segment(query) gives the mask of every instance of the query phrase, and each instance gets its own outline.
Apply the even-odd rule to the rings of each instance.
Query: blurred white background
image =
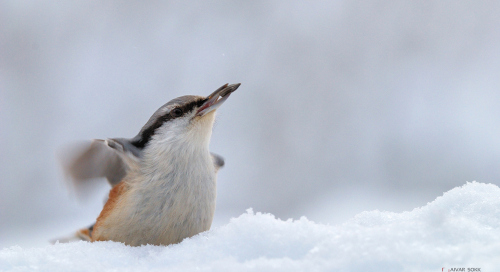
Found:
[[[220,109],[210,149],[226,158],[226,167],[219,172],[217,209],[214,227],[224,224],[250,207],[256,211],[269,212],[283,219],[305,216],[316,222],[338,224],[364,210],[386,210],[399,212],[421,206],[450,189],[472,180],[500,185],[500,1],[197,1],[0,1],[0,246],[22,245],[26,246],[45,245],[49,239],[64,235],[93,222],[100,211],[107,188],[105,183],[86,201],[78,200],[65,183],[56,155],[65,145],[84,139],[115,137],[133,137],[156,109],[173,98],[185,94],[207,95],[224,83],[242,82],[241,86]]]

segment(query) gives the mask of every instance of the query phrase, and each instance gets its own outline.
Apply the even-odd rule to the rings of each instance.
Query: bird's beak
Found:
[[[236,84],[232,84],[230,85],[226,84],[222,86],[215,91],[207,97],[207,99],[198,110],[196,115],[199,116],[203,116],[212,111],[215,110],[221,106],[227,99],[230,95],[233,92],[242,84],[238,83]]]

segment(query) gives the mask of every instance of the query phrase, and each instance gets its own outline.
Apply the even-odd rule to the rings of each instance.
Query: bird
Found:
[[[113,241],[132,246],[150,245],[167,245],[179,243],[184,239],[210,229],[214,215],[216,204],[216,188],[217,172],[224,164],[224,159],[220,156],[210,152],[209,147],[216,111],[241,84],[225,84],[206,97],[191,95],[177,97],[160,107],[150,118],[134,138],[110,138],[105,140],[97,139],[73,152],[72,158],[63,165],[64,171],[75,184],[80,184],[96,178],[106,178],[112,187],[103,208],[94,224],[77,231],[73,237],[79,240],[94,242],[99,241]]]

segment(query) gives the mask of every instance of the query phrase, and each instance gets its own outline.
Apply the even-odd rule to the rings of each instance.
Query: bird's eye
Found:
[[[183,112],[182,109],[178,108],[176,108],[171,111],[171,115],[174,117],[178,117],[182,116]]]

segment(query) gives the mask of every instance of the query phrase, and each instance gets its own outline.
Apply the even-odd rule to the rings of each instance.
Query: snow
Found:
[[[115,242],[78,242],[66,244],[61,243],[37,248],[23,248],[16,246],[0,250],[0,271],[290,271],[446,271],[453,268],[479,268],[483,271],[500,271],[500,188],[495,185],[472,182],[451,190],[424,206],[408,212],[398,213],[377,210],[362,212],[343,224],[334,226],[315,223],[303,217],[297,220],[280,220],[270,214],[254,213],[251,209],[237,218],[233,218],[228,224],[190,238],[177,245],[131,247]]]

